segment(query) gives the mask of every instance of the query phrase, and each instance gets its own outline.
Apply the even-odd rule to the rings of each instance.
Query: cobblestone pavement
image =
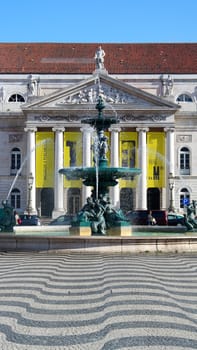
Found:
[[[85,254],[59,251],[61,252],[0,252],[0,350],[9,350],[113,350],[117,349],[158,350],[197,349],[197,254],[167,255],[149,255]]]

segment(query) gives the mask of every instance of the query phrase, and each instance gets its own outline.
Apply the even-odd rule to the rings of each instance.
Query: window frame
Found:
[[[19,189],[18,188],[14,188],[11,192],[10,196],[11,206],[15,209],[21,209],[21,193]]]
[[[181,147],[181,149],[179,151],[179,167],[180,175],[190,175],[190,170],[191,166],[190,165],[191,157],[191,153],[188,147],[184,146],[185,147]]]
[[[24,103],[25,101],[25,99],[23,95],[17,93],[10,95],[10,97],[8,99],[8,103]]]
[[[181,188],[179,194],[179,205],[181,209],[182,207],[182,209],[186,207],[190,202],[190,193],[188,189],[186,188]],[[185,199],[188,203],[186,204],[184,203]]]
[[[176,99],[176,102],[185,103],[189,103],[193,102],[193,100],[190,94],[186,93],[184,93],[180,94]]]
[[[19,148],[15,147],[11,150],[11,160],[10,171],[11,175],[16,175],[17,171],[20,169],[21,165],[21,150]]]

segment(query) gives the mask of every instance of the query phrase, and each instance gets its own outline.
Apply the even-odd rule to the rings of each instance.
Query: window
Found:
[[[193,101],[190,95],[184,94],[180,94],[182,95],[179,95],[176,101],[179,102],[193,102]]]
[[[19,94],[14,94],[10,96],[8,100],[8,102],[25,102],[25,101],[24,97]]]
[[[20,168],[21,166],[21,151],[17,148],[13,148],[11,152],[11,175],[15,175]]]
[[[15,188],[14,188],[11,193],[11,206],[15,209],[20,209],[21,207],[21,195],[19,190]]]
[[[183,147],[182,149],[181,147],[180,154],[180,174],[183,175],[190,175],[190,152],[188,148],[187,147]]]
[[[180,192],[180,208],[184,208],[186,206],[190,203],[190,194],[186,188],[182,188]]]

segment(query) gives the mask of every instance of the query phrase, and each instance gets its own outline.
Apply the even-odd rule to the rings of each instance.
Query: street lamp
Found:
[[[32,174],[33,173],[29,173],[27,185],[28,185],[28,201],[27,208],[27,212],[30,216],[32,209],[32,198],[31,193],[32,195],[32,190],[33,186],[34,178]]]
[[[168,180],[170,195],[169,206],[168,211],[170,212],[174,212],[175,208],[174,207],[173,189],[174,189],[174,178],[172,173],[169,173]]]

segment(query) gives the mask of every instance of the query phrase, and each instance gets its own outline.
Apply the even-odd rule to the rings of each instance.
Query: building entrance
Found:
[[[81,204],[80,206],[80,202],[81,203],[80,199],[81,193],[80,189],[76,188],[70,188],[68,191],[68,204],[67,206],[68,210],[68,214],[77,214],[75,213],[79,212]]]
[[[147,193],[147,204],[148,210],[160,210],[160,192],[158,188],[148,188]]]
[[[120,192],[120,206],[121,210],[125,213],[129,211],[133,210],[133,190],[130,188],[122,188]]]
[[[54,192],[53,188],[43,188],[41,191],[41,216],[47,217],[51,217],[52,216],[52,212],[54,208]]]

